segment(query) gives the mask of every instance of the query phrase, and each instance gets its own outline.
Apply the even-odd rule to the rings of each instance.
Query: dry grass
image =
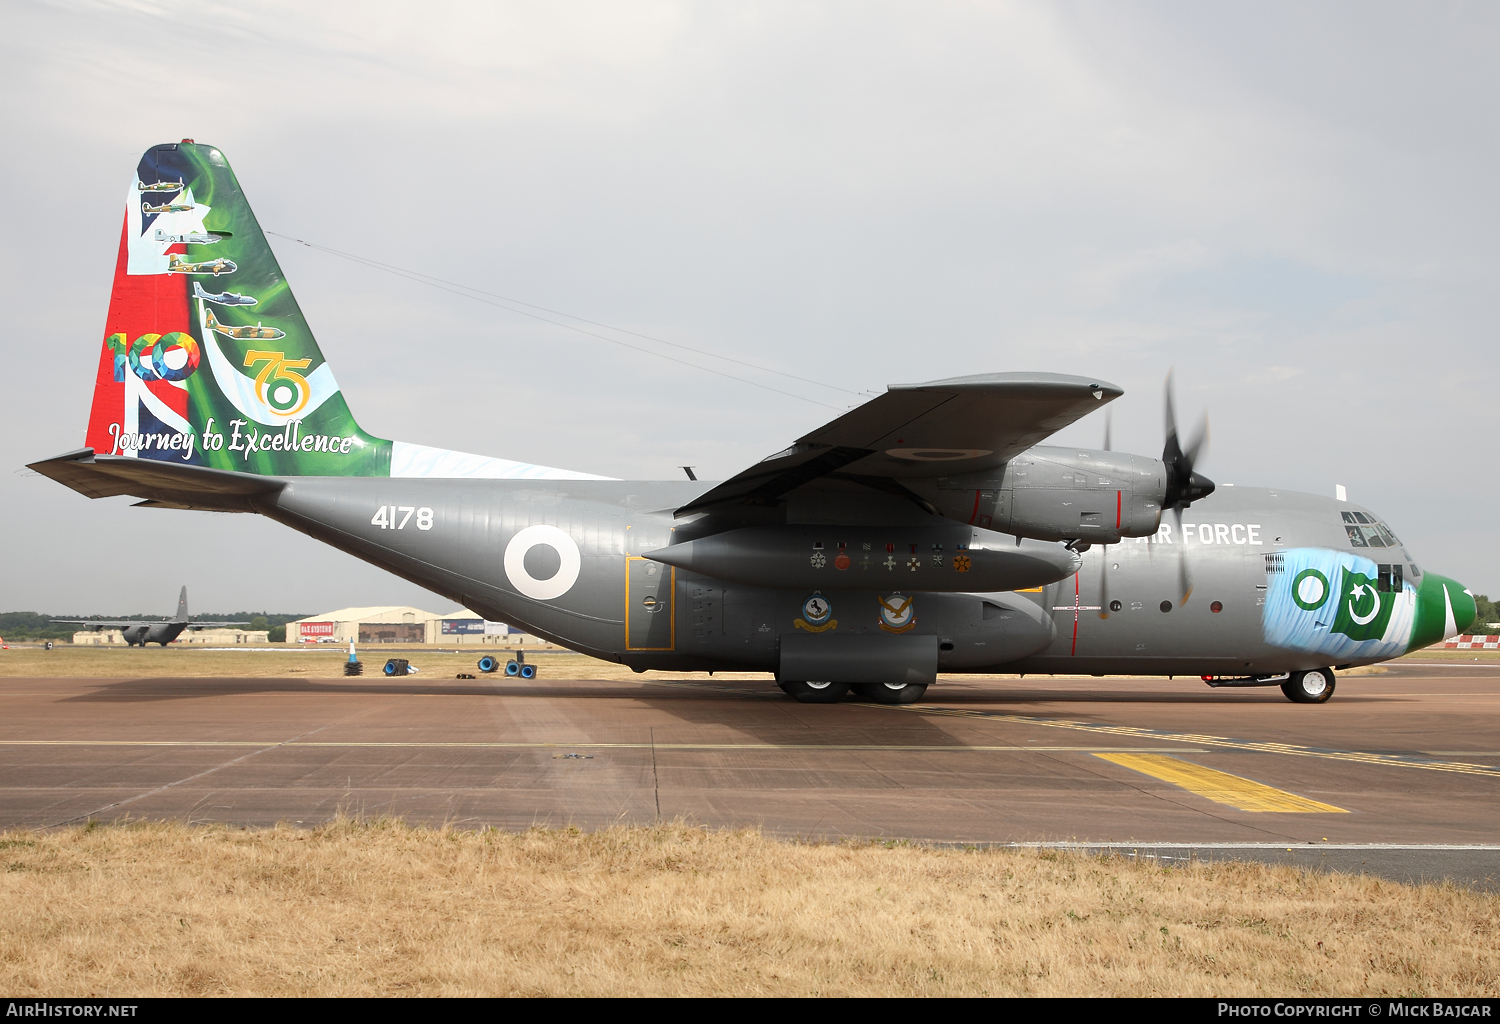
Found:
[[[1409,887],[1373,879],[1244,864],[1201,864],[1175,869],[1071,854],[780,843],[752,831],[712,831],[683,826],[508,833],[412,829],[399,823],[340,820],[313,831],[149,824],[1,834],[0,990],[14,996],[230,994],[285,995],[699,995],[1500,995],[1499,898],[1443,886]]]

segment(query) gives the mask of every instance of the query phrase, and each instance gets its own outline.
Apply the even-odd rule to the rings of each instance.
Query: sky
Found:
[[[1499,263],[1500,8],[1482,4],[1284,3],[550,3],[0,2],[0,161],[11,188],[0,245],[0,345],[13,372],[0,417],[9,470],[0,474],[0,609],[84,614],[171,610],[184,583],[197,610],[321,611],[349,605],[412,604],[442,614],[450,602],[257,516],[135,509],[125,497],[91,501],[23,468],[82,445],[118,236],[122,195],[145,148],[186,137],[217,145],[229,158],[361,426],[379,436],[636,480],[728,477],[889,385],[983,372],[1038,370],[1102,377],[1127,391],[1112,407],[1115,448],[1160,456],[1163,380],[1173,370],[1183,428],[1208,414],[1212,441],[1199,469],[1218,482],[1332,493],[1336,484],[1386,518],[1421,564],[1492,595],[1500,591],[1500,554],[1485,539],[1500,485],[1488,466],[1498,424],[1491,389]],[[604,340],[330,254],[329,248],[561,312]],[[1105,427],[1094,414],[1055,437],[1096,448]]]

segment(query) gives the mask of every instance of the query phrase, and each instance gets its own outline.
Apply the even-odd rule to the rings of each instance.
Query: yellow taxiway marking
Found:
[[[1090,732],[1095,734],[1129,737],[1145,741],[1171,742],[1257,753],[1279,754],[1359,763],[1398,766],[1495,778],[1500,778],[1500,767],[1460,762],[1432,760],[1422,755],[1392,754],[1320,748],[1272,742],[1257,741],[1204,734],[1180,733],[1130,726],[1115,726],[1092,722],[1021,715],[1010,713],[916,705],[867,705],[871,707],[929,715],[965,718]]]
[[[1345,809],[1306,798],[1241,777],[1158,753],[1123,753],[1094,753],[1097,757],[1172,784],[1209,799],[1244,811],[1286,813],[1349,813]]]
[[[804,744],[724,743],[572,742],[363,741],[310,741],[160,740],[0,740],[0,747],[17,746],[250,747],[261,747],[279,743],[279,747],[353,748],[568,749],[653,749],[658,750],[837,751],[966,752],[1055,753],[1061,752],[1104,753],[1119,751],[1164,753],[1208,753],[1202,749],[1177,747],[958,745]]]

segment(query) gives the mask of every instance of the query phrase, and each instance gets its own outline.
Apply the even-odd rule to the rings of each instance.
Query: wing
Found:
[[[100,628],[120,628],[143,625],[151,625],[156,624],[156,620],[83,620],[49,619],[50,622],[58,624],[78,624]]]
[[[771,502],[799,486],[826,476],[852,477],[885,489],[903,478],[958,475],[994,468],[1123,393],[1122,388],[1083,377],[1044,373],[1007,373],[980,375],[889,387],[887,392],[797,440],[795,444],[713,488],[675,512],[680,517],[728,503],[761,504]]]

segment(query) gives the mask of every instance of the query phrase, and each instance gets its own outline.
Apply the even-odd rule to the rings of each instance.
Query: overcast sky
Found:
[[[1496,595],[1500,565],[1484,509],[1500,506],[1493,387],[1499,243],[1497,161],[1500,10],[1493,5],[1336,3],[566,4],[193,3],[0,2],[0,72],[8,230],[0,236],[0,339],[11,375],[0,417],[6,453],[0,610],[168,613],[183,582],[197,610],[321,611],[345,605],[408,603],[443,613],[449,602],[258,517],[132,509],[128,498],[91,501],[20,467],[82,444],[126,188],[143,149],[187,136],[223,149],[266,229],[819,382],[801,383],[618,334],[614,337],[749,378],[749,384],[627,349],[274,238],[273,245],[357,419],[379,436],[629,478],[730,476],[887,384],[991,371],[1046,370],[1102,377],[1127,389],[1113,409],[1116,448],[1160,455],[1162,378],[1174,366],[1183,420],[1210,411],[1213,446],[1201,469],[1218,482],[1332,492],[1336,482],[1387,518],[1421,564]],[[1058,437],[1097,447],[1104,425],[1096,414]]]

